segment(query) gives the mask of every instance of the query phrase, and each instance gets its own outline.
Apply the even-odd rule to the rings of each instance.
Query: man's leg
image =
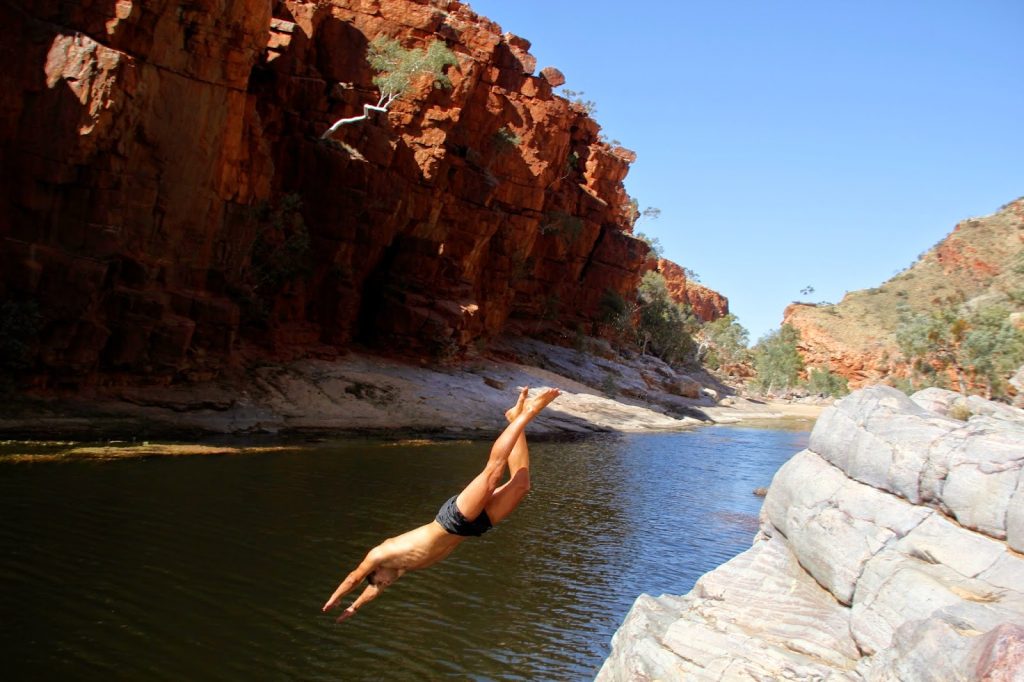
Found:
[[[509,480],[494,491],[489,501],[485,504],[485,509],[492,524],[496,524],[505,518],[515,509],[530,490],[529,452],[524,432],[517,441],[508,460]],[[523,388],[518,401],[515,406],[506,412],[506,417],[511,423],[523,409],[529,388]]]
[[[506,467],[511,464],[510,458],[528,423],[545,407],[560,394],[557,389],[546,389],[535,397],[526,401],[520,412],[510,423],[498,438],[492,447],[488,461],[483,470],[457,497],[456,504],[459,511],[469,520],[475,520],[485,508],[497,489]],[[524,442],[517,461],[522,462],[524,457],[528,457]],[[528,475],[528,469],[518,469]]]

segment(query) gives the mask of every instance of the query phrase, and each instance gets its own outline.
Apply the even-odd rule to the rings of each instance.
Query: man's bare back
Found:
[[[470,535],[478,535],[507,516],[517,506],[530,487],[528,451],[524,433],[525,426],[561,393],[556,389],[545,389],[532,398],[528,397],[528,388],[523,388],[514,407],[505,412],[510,424],[493,444],[486,467],[461,493],[447,502],[436,519],[427,524],[387,540],[370,550],[362,562],[344,579],[322,608],[325,613],[337,606],[343,597],[365,579],[369,584],[355,601],[336,619],[341,622],[355,615],[360,607],[378,596],[387,587],[407,572],[428,567],[445,558]],[[510,479],[502,485],[498,486],[507,465]]]

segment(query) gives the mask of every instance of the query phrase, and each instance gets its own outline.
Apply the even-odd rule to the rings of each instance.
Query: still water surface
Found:
[[[591,680],[608,652],[610,638],[639,593],[686,593],[700,575],[750,546],[761,501],[751,490],[768,484],[781,463],[806,445],[806,430],[711,427],[679,434],[599,436],[577,441],[534,443],[531,448],[534,489],[516,513],[485,537],[465,542],[448,560],[426,571],[408,575],[343,626],[318,612],[321,604],[373,543],[431,520],[440,504],[469,480],[482,465],[490,443],[450,443],[416,446],[349,441],[246,457],[192,457],[108,462],[0,463],[0,654],[7,679],[265,680]]]

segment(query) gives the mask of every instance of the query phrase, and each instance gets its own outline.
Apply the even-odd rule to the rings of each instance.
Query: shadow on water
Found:
[[[591,679],[608,652],[609,639],[639,593],[686,593],[701,574],[750,546],[761,501],[751,490],[767,484],[783,461],[806,445],[807,432],[711,426],[694,432],[657,435],[610,435],[569,442],[545,442],[532,445],[534,489],[515,515],[483,538],[469,541],[440,566],[404,578],[358,616],[340,627],[318,609],[340,580],[375,542],[430,520],[441,502],[471,479],[487,454],[488,443],[451,443],[402,448],[357,441],[256,456],[0,465],[0,579],[4,580],[1,653],[13,678],[131,679]]]

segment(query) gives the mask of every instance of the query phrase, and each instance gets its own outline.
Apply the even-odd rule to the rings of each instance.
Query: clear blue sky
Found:
[[[645,1],[469,0],[472,9],[532,42],[539,68],[556,65],[567,77],[566,86],[595,101],[602,131],[639,155],[625,183],[640,205],[661,208],[658,220],[641,220],[636,229],[659,238],[669,258],[697,272],[705,284],[723,293],[753,340],[779,326],[784,308],[809,284],[816,290],[809,300],[838,302],[845,292],[876,286],[910,264],[964,218],[989,214],[1024,191],[1024,0],[843,0]]]

